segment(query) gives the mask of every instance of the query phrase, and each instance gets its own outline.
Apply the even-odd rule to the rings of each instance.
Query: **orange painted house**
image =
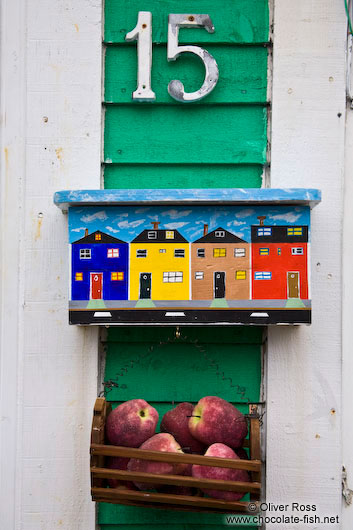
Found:
[[[204,225],[204,235],[191,244],[191,284],[193,300],[209,300],[223,298],[230,300],[249,299],[250,295],[250,244],[221,227],[208,233],[208,225]]]
[[[252,299],[308,299],[308,226],[289,225],[283,226],[263,225],[264,217],[260,218],[260,225],[251,227],[252,263]]]

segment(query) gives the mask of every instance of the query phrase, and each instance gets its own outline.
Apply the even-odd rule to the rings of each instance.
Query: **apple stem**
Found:
[[[194,417],[201,418],[201,416],[197,415],[189,415],[186,417]]]

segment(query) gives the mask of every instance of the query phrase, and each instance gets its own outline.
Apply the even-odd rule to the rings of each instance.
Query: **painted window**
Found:
[[[214,248],[213,251],[213,256],[216,257],[225,257],[226,255],[226,248]]]
[[[167,230],[166,233],[166,239],[174,239],[174,231]]]
[[[299,235],[299,236],[303,235],[303,228],[301,227],[288,227],[287,230],[287,235],[290,236],[294,236]]]
[[[124,279],[124,272],[111,272],[111,280],[114,281],[123,281]]]
[[[138,249],[136,252],[136,257],[139,258],[146,258],[147,256],[147,250],[145,249]]]
[[[244,248],[234,248],[234,257],[245,257],[246,255],[246,249]]]
[[[80,259],[91,259],[91,249],[80,249]]]
[[[260,236],[271,236],[272,234],[272,228],[268,227],[264,228],[258,228],[257,231],[257,235]]]
[[[148,234],[148,239],[157,239],[157,232],[155,231],[149,231]]]
[[[159,249],[159,253],[166,253],[166,249]]]
[[[200,248],[198,249],[197,250],[197,257],[204,258],[205,256],[205,250],[204,248]]]
[[[204,278],[204,272],[202,271],[196,271],[195,274],[195,279],[198,280],[203,280]]]
[[[246,270],[237,270],[235,274],[235,279],[238,280],[245,280],[246,278]]]
[[[259,250],[259,254],[262,255],[269,255],[269,248],[260,248]]]
[[[215,231],[215,237],[225,237],[225,231],[223,230],[219,231]]]
[[[280,255],[281,255],[281,248],[277,248],[277,254]]]
[[[174,252],[174,257],[178,257],[183,258],[185,257],[185,250],[183,249],[175,249]]]
[[[107,249],[107,257],[110,258],[118,258],[119,256],[119,249]]]
[[[83,281],[83,273],[81,272],[76,272],[75,275],[75,281]]]
[[[272,272],[263,271],[259,271],[254,273],[254,279],[257,280],[271,280],[272,278]]]
[[[302,255],[304,254],[304,250],[303,247],[295,247],[291,248],[291,254],[294,255]]]
[[[95,239],[96,241],[100,241],[101,239],[102,238],[100,233],[96,233],[95,235]]]
[[[168,283],[179,283],[183,282],[183,272],[176,272],[173,271],[169,272],[163,272],[163,282]]]

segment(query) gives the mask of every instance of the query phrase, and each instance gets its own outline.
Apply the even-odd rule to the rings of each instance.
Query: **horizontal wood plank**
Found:
[[[92,497],[97,500],[101,499],[110,502],[116,501],[117,502],[124,500],[142,502],[147,504],[154,503],[159,503],[169,505],[182,505],[183,507],[190,506],[196,508],[211,508],[222,511],[244,512],[247,511],[248,502],[231,502],[222,500],[203,497],[181,495],[177,495],[157,493],[149,493],[126,490],[111,488],[92,488]]]
[[[186,486],[192,488],[211,488],[217,490],[226,491],[247,492],[260,493],[261,484],[258,482],[249,482],[231,481],[211,479],[199,479],[187,476],[167,475],[158,474],[158,477],[154,474],[141,472],[126,471],[111,469],[91,467],[91,472],[94,477],[100,478],[113,479],[125,481],[131,481],[144,483],[165,485]]]
[[[255,471],[260,472],[261,468],[261,461],[257,460],[252,460],[232,459],[216,457],[204,456],[193,454],[173,453],[158,451],[151,451],[140,449],[109,445],[97,444],[92,443],[90,449],[92,455],[111,456],[118,456],[130,458],[137,458],[143,460],[151,460],[161,462],[176,463],[195,464],[209,466],[213,466],[232,469],[241,469],[249,471]]]
[[[207,49],[214,57],[219,67],[220,77],[215,89],[200,103],[208,105],[214,103],[266,103],[267,81],[267,49],[262,46],[249,47],[217,46],[208,45]],[[177,61],[167,62],[166,46],[156,46],[153,50],[152,87],[156,94],[156,102],[174,105],[179,105],[168,93],[167,88],[170,81],[174,79],[178,79],[183,82],[186,92],[192,92],[198,90],[204,81],[205,71],[202,61],[195,55],[188,53],[181,54]],[[132,92],[136,89],[137,81],[137,67],[136,46],[111,46],[106,49],[105,64],[105,101],[109,103],[123,103],[137,105],[132,99]]]
[[[146,105],[124,106],[108,106],[105,116],[105,163],[112,163],[215,163],[242,164],[247,163],[260,164],[266,162],[266,145],[267,109],[260,106],[175,106]]]
[[[181,334],[178,342],[181,344],[184,342],[190,343],[196,340],[198,344],[209,344],[213,343],[220,344],[261,344],[263,341],[263,328],[245,327],[234,327],[230,328],[220,327],[211,327],[213,328],[204,327],[200,329],[180,326],[179,330]],[[149,327],[143,328],[143,333],[136,333],[136,329],[127,326],[116,328],[113,327],[109,329],[109,342],[148,343],[159,343],[162,341],[175,340],[175,328]]]
[[[136,26],[138,11],[152,11],[153,42],[166,42],[168,14],[173,13],[209,14],[216,30],[212,33],[208,33],[205,29],[181,29],[179,43],[232,43],[251,44],[267,42],[269,37],[268,10],[268,0],[219,0],[215,2],[211,0],[200,0],[196,2],[191,0],[147,0],[105,0],[105,41],[109,43],[113,42],[120,43],[124,42],[126,33],[130,31]]]
[[[202,165],[198,164],[190,165],[184,165],[166,164],[157,166],[153,165],[139,164],[106,164],[104,171],[104,175],[105,189],[130,189],[133,182],[135,188],[164,189],[180,187],[184,189],[198,187],[214,188],[219,186],[223,188],[237,188],[241,187],[250,188],[256,188],[261,187],[263,170],[263,165],[228,165],[212,164]],[[110,332],[116,329],[112,327]],[[150,328],[145,328],[144,333],[145,331]]]

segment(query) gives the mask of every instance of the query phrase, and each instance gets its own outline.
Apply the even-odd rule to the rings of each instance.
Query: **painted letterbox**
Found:
[[[55,196],[55,203],[69,214],[70,278],[69,303],[69,319],[71,324],[102,324],[106,325],[131,324],[199,325],[210,324],[307,324],[311,323],[310,272],[310,209],[321,200],[319,190],[233,189],[196,190],[109,190],[58,192]]]

